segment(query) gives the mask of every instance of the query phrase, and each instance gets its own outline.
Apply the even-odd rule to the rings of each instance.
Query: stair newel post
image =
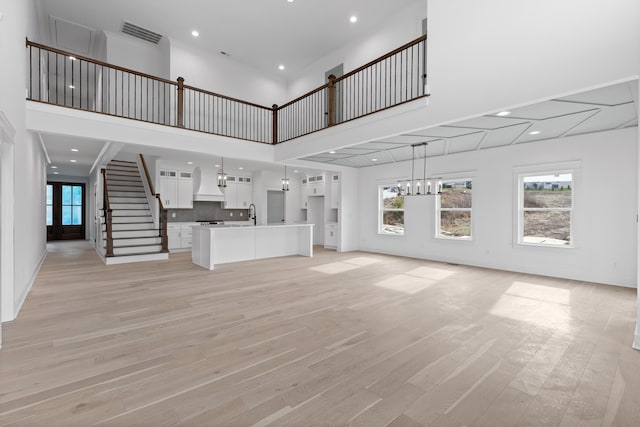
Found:
[[[328,78],[329,82],[328,83],[328,122],[327,124],[329,127],[335,125],[336,97],[336,91],[335,84],[336,76],[332,74]]]
[[[160,207],[160,213],[159,217],[161,221],[161,236],[162,252],[168,252],[168,242],[167,221],[168,211],[161,206]],[[160,205],[161,203],[159,199]]]
[[[112,225],[113,219],[112,209],[107,209],[107,217],[106,221],[107,221],[106,225],[107,231],[106,254],[107,257],[114,257],[113,242],[113,229]]]
[[[184,127],[184,78],[178,76],[177,83],[177,127]]]
[[[278,140],[278,105],[273,103],[272,108],[272,144],[277,144]]]
[[[113,226],[112,228],[113,218],[112,209],[110,208],[110,204],[108,192],[108,186],[106,173],[106,169],[102,169],[103,183],[103,205],[107,236],[106,241],[106,257],[114,257],[113,248]]]

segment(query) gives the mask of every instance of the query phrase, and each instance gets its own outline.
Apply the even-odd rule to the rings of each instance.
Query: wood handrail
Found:
[[[423,35],[390,52],[379,57],[362,66],[355,69],[339,77],[335,77],[334,84],[359,72],[402,51],[427,39],[427,35]],[[278,109],[283,109],[303,99],[329,87],[329,82],[324,84],[278,107]]]
[[[153,185],[147,165],[143,155],[139,153],[139,157],[141,161],[143,168],[150,192],[157,200],[159,209],[158,214],[159,228],[158,230],[161,241],[163,252],[168,252],[168,243],[167,220],[168,216],[167,209],[165,209],[159,193],[155,193]]]
[[[427,39],[427,35],[423,35],[407,43],[394,50],[383,55],[373,60],[368,63],[357,68],[343,75],[336,78],[334,82],[338,82],[351,76],[375,64],[383,61],[399,53],[408,48],[418,44]]]
[[[146,178],[149,188],[151,194],[155,196],[156,195],[157,195],[154,190],[153,184],[147,167],[146,162],[143,155],[139,153],[139,157],[141,161]]]
[[[112,210],[110,206],[106,173],[106,169],[101,169],[103,180],[103,207],[105,215],[105,220],[107,236],[106,247],[106,257],[114,257],[113,246],[113,225]]]
[[[228,96],[213,92],[191,86],[187,85],[184,85],[184,89],[188,89],[194,91],[199,92],[203,94],[217,97],[225,99],[231,101],[240,103],[245,105],[267,110],[271,111],[271,108],[261,105],[247,101],[242,100]]]
[[[72,56],[77,59],[82,60],[106,67],[133,74],[150,79],[177,86],[177,82],[166,79],[141,72],[101,61],[66,51],[30,41],[26,38],[26,46],[30,46],[66,56]]]

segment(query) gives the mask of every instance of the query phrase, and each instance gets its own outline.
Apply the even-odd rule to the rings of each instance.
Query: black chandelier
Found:
[[[442,194],[442,178],[438,177],[427,177],[426,170],[427,146],[429,142],[424,142],[411,145],[412,149],[412,162],[411,179],[406,181],[404,187],[402,181],[397,182],[400,191],[400,195],[410,196],[425,195],[433,195],[437,196]],[[423,179],[415,178],[415,156],[417,147],[424,147],[423,166]]]

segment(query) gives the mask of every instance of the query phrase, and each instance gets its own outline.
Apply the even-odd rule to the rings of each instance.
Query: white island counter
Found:
[[[200,225],[192,227],[193,231],[192,262],[213,271],[215,264],[294,255],[313,256],[313,224],[284,224],[282,225],[252,226],[234,226]]]

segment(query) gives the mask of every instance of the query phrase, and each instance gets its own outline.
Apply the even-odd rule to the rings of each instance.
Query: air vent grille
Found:
[[[124,21],[122,27],[122,32],[129,35],[146,41],[157,45],[163,36],[150,30],[144,28],[126,21]]]

